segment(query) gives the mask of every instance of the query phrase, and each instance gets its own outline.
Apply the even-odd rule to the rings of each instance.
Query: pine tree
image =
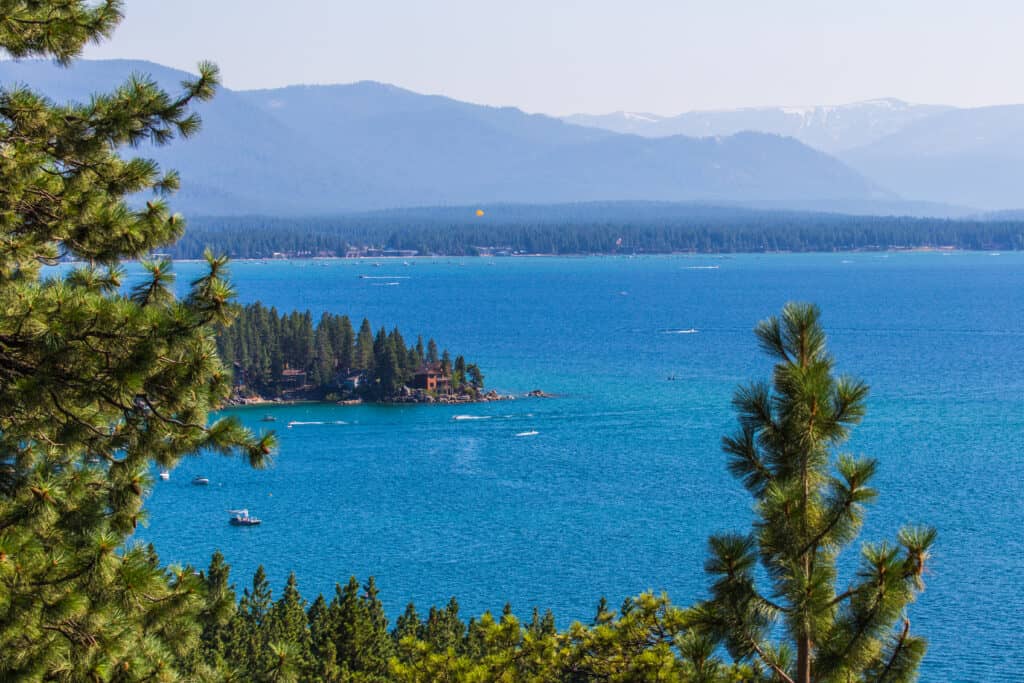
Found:
[[[351,577],[345,587],[336,586],[335,596],[328,608],[327,620],[329,636],[335,647],[338,665],[344,670],[368,674],[370,678],[383,675],[388,667],[384,655],[391,642],[385,624],[383,632],[375,621],[372,605],[360,592],[360,585],[355,577]],[[381,638],[388,644],[383,646]]]
[[[225,260],[207,253],[207,271],[181,300],[172,294],[173,273],[166,261],[145,261],[146,279],[129,292],[122,291],[123,259],[140,258],[180,237],[185,223],[160,198],[178,188],[178,176],[145,159],[121,159],[118,151],[142,143],[161,145],[196,132],[200,122],[189,106],[213,96],[219,78],[213,65],[201,64],[198,77],[184,84],[181,95],[170,97],[149,78],[137,75],[110,94],[99,94],[83,104],[57,104],[13,83],[0,91],[0,466],[0,680],[175,679],[198,642],[205,585],[188,567],[163,568],[145,548],[123,546],[138,521],[152,463],[171,468],[182,456],[208,449],[223,453],[243,453],[257,466],[270,454],[272,439],[255,437],[230,418],[208,424],[208,413],[229,397],[232,379],[216,355],[212,325],[229,322],[233,310]],[[69,63],[87,43],[107,38],[121,19],[122,1],[37,0],[0,2],[0,48],[13,57],[42,57]],[[42,277],[41,267],[72,256],[82,265]],[[126,204],[125,197],[150,192],[156,195],[137,209]]]
[[[770,668],[775,678],[790,683],[817,681],[913,681],[926,643],[910,633],[905,610],[923,588],[922,577],[935,533],[932,529],[909,527],[898,532],[898,543],[865,544],[859,570],[848,589],[837,591],[839,552],[859,535],[865,505],[877,496],[870,483],[878,465],[875,460],[835,453],[864,414],[868,387],[860,380],[835,376],[816,306],[787,303],[781,315],[761,322],[755,330],[761,347],[775,362],[772,381],[740,387],[733,401],[739,415],[739,432],[723,440],[731,471],[754,497],[757,518],[751,535],[729,534],[711,537],[707,571],[714,579],[712,599],[694,610],[695,623],[724,644],[733,657]],[[759,561],[772,588],[760,591],[755,568]],[[776,635],[784,635],[782,642],[771,642]]]
[[[336,337],[338,338],[334,340],[334,346],[338,356],[338,363],[340,367],[345,370],[351,369],[354,364],[355,351],[354,346],[354,333],[350,319],[346,315],[337,320]]]
[[[415,370],[425,361],[425,353],[422,335],[419,335],[414,349],[416,361],[412,369]]]
[[[466,363],[463,356],[460,355],[456,357],[454,366],[452,382],[455,388],[461,390],[466,381]]]
[[[484,386],[484,376],[478,365],[474,363],[466,365],[465,373],[472,388],[478,392],[482,390]]]
[[[394,643],[388,631],[388,621],[381,601],[374,577],[370,576],[363,588],[363,599],[369,615],[370,633],[367,643],[367,661],[370,662],[369,668],[373,671],[383,672],[386,668],[386,662],[394,653]]]
[[[335,374],[336,350],[332,342],[331,324],[332,316],[324,312],[317,326],[314,335],[314,345],[315,349],[314,358],[314,372],[312,376],[313,385],[325,385],[331,382]]]
[[[410,602],[403,613],[396,620],[395,627],[392,633],[392,637],[397,644],[405,638],[419,638],[422,634],[422,624],[414,604]]]
[[[355,343],[355,367],[360,370],[373,370],[374,354],[374,337],[368,320],[364,318],[361,324]]]
[[[198,618],[202,627],[201,644],[196,653],[193,668],[211,667],[216,670],[223,670],[227,665],[226,658],[233,635],[228,627],[237,612],[236,594],[230,582],[230,569],[221,553],[218,551],[213,554],[208,570],[202,575],[206,589],[206,603]]]
[[[295,575],[291,572],[281,598],[271,607],[267,615],[264,631],[264,639],[269,645],[278,647],[268,670],[274,672],[269,678],[281,679],[309,670],[312,665],[312,644],[307,622],[305,602],[299,592]]]
[[[466,627],[464,623],[459,617],[459,606],[456,598],[452,597],[447,606],[443,609],[432,607],[428,615],[422,638],[437,650],[442,651],[448,648],[458,649],[462,647]]]

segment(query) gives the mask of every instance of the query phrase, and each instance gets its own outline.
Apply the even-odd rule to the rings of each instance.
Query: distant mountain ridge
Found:
[[[742,131],[755,131],[793,137],[810,146],[832,154],[868,144],[900,130],[909,124],[927,117],[954,109],[948,106],[911,104],[894,98],[883,98],[844,105],[824,105],[804,107],[761,107],[687,112],[676,116],[663,116],[647,113],[617,112],[605,115],[575,114],[564,118],[567,122],[622,133],[636,134],[646,137],[662,137],[681,135],[698,137],[732,135]]]
[[[674,117],[619,112],[603,116],[577,115],[565,117],[566,121],[610,131],[653,137],[673,135],[730,135],[741,129],[791,136],[812,147],[834,155],[870,179],[906,200],[954,205],[947,214],[962,215],[974,206],[976,211],[1013,209],[1024,206],[1024,189],[1020,186],[1024,173],[1024,105],[1004,105],[969,108],[911,104],[895,99],[880,99],[840,106],[794,107],[773,107],[687,113]]]
[[[955,109],[911,123],[900,130],[864,146],[845,151],[840,156],[846,162],[903,195],[926,200],[949,202],[991,209],[1012,209],[1024,206],[1024,105],[1002,105],[969,109]]]
[[[365,82],[348,85],[302,86],[253,91],[222,90],[214,100],[199,107],[204,129],[193,139],[139,152],[181,172],[183,190],[173,199],[175,209],[206,215],[268,214],[309,215],[406,206],[511,202],[571,202],[601,200],[843,201],[850,202],[892,201],[896,196],[839,161],[792,138],[753,132],[701,139],[689,137],[646,138],[576,125],[548,116],[527,114],[517,109],[475,105],[439,96],[420,95],[394,86]],[[85,100],[91,93],[109,91],[134,72],[150,75],[172,91],[189,74],[146,61],[80,61],[67,70],[39,61],[0,62],[0,84],[25,83],[56,100]]]

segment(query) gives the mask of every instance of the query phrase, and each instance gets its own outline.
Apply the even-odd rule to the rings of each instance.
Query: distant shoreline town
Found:
[[[207,248],[235,259],[328,258],[511,257],[533,255],[610,255],[844,252],[898,250],[948,250],[1007,251],[1024,249],[1024,216],[1014,212],[965,218],[931,218],[869,215],[636,202],[569,205],[503,207],[478,218],[466,207],[409,210],[327,217],[291,217],[245,216],[192,218],[179,242],[160,250],[173,259],[201,258]]]

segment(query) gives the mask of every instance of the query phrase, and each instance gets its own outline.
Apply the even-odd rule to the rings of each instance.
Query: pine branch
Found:
[[[904,645],[909,634],[910,626],[910,620],[904,617],[904,623],[902,631],[898,638],[892,653],[883,670],[877,679],[877,683],[883,683],[892,669],[895,663],[902,652]]]

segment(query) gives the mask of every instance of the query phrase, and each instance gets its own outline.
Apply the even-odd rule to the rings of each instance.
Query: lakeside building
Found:
[[[305,387],[307,383],[307,374],[304,370],[298,369],[287,368],[282,371],[281,385],[283,389],[300,389]]]
[[[451,393],[451,376],[445,373],[441,363],[436,362],[424,364],[414,375],[412,382],[412,388],[417,389],[421,389],[430,392]]]

